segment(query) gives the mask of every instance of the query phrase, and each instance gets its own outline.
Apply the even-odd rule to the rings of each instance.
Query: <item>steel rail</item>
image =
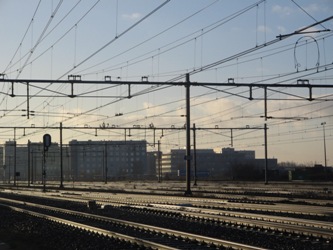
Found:
[[[0,203],[0,206],[8,207],[13,210],[19,212],[31,215],[35,217],[37,217],[45,219],[58,223],[63,224],[84,230],[102,235],[107,235],[105,236],[114,237],[129,242],[150,248],[154,249],[169,250],[175,250],[178,248],[175,248],[167,246],[146,240],[137,238],[103,229],[72,221],[40,213],[21,208]]]
[[[333,223],[316,221],[312,220],[292,218],[267,215],[241,212],[233,212],[222,210],[205,209],[201,208],[174,205],[158,204],[143,202],[147,204],[145,205],[137,201],[125,202],[110,202],[110,200],[101,198],[103,199],[96,199],[97,203],[101,205],[113,205],[119,206],[124,205],[139,208],[143,208],[153,210],[157,208],[161,211],[168,212],[172,211],[180,213],[184,216],[209,220],[216,220],[234,224],[253,227],[253,226],[278,231],[283,231],[309,236],[320,237],[328,239],[333,239]],[[91,196],[87,197],[72,197],[68,198],[62,197],[56,197],[59,199],[68,200],[75,200],[83,202],[82,200],[85,199],[85,201],[91,200]]]
[[[333,239],[333,223],[329,222],[324,222],[312,220],[285,217],[270,215],[258,214],[242,212],[234,212],[223,210],[217,210],[201,208],[181,206],[177,205],[155,204],[151,203],[136,201],[123,201],[111,202],[105,198],[100,198],[100,200],[96,199],[97,203],[107,205],[119,206],[123,205],[154,210],[157,208],[161,211],[169,212],[172,211],[178,212],[185,216],[193,217],[211,220],[217,220],[231,223],[239,225],[254,226],[279,231],[284,231],[304,235],[308,235],[330,239]],[[274,212],[278,213],[283,211],[275,210]],[[313,211],[310,215],[316,215]],[[81,196],[78,200],[83,200]],[[90,197],[89,199],[98,197]]]
[[[333,213],[333,208],[328,207],[312,206],[307,206],[307,209],[305,211],[303,206],[295,204],[291,205],[285,204],[255,204],[243,202],[230,202],[229,199],[233,199],[233,195],[227,195],[220,199],[195,198],[170,196],[163,196],[163,200],[161,202],[157,201],[161,198],[153,197],[157,199],[152,199],[152,197],[146,198],[146,195],[137,195],[131,194],[131,198],[132,204],[135,203],[139,205],[143,203],[144,204],[154,203],[166,204],[171,202],[175,203],[175,200],[177,200],[181,203],[190,203],[195,206],[196,205],[201,206],[199,205],[226,206],[232,209],[238,209],[253,210],[265,212],[287,213],[291,215],[295,214],[326,217],[328,213]],[[103,199],[103,195],[88,194],[89,199]],[[126,195],[123,199],[120,195],[116,196],[112,196],[111,199],[126,200]],[[278,198],[275,202],[279,203],[280,199],[285,200],[285,198]],[[110,197],[104,197],[106,203]],[[265,202],[264,199],[259,201]],[[321,201],[322,204],[325,201]]]
[[[67,199],[68,196],[70,200],[76,199],[74,200],[80,201],[84,200],[86,201],[94,199],[101,205],[106,204],[110,204],[115,205],[115,204],[138,205],[138,206],[143,205],[149,206],[153,204],[166,205],[175,204],[177,200],[179,203],[190,203],[194,206],[201,206],[201,204],[216,206],[225,206],[231,209],[237,209],[254,210],[260,212],[286,213],[292,216],[293,214],[315,216],[327,217],[329,212],[333,214],[333,208],[322,207],[318,206],[308,206],[305,211],[301,205],[275,204],[259,204],[231,202],[228,201],[229,197],[222,199],[215,199],[195,198],[172,196],[163,196],[163,198],[159,203],[159,197],[148,197],[144,195],[131,194],[131,198],[129,202],[128,196],[116,195],[118,196],[108,194],[106,197],[104,193],[97,194],[93,193],[86,193],[88,194],[81,193],[78,198],[77,194],[74,196],[65,192],[66,193],[57,192],[55,196],[51,194],[49,197],[56,197],[58,199]],[[239,212],[250,215],[254,213]],[[220,211],[230,212],[219,209],[216,211]],[[208,208],[198,207],[203,210]],[[42,195],[45,197],[46,193]],[[275,201],[279,203],[279,200]],[[237,212],[231,212],[234,213],[239,213]]]
[[[65,192],[64,193],[56,191],[56,198],[61,199],[67,199],[64,197],[69,197],[78,201],[85,199],[86,201],[94,199],[102,204],[105,203],[139,205],[147,205],[155,203],[163,204],[167,205],[174,204],[178,201],[178,204],[183,203],[190,203],[194,206],[201,206],[202,204],[210,206],[221,206],[233,209],[256,210],[254,211],[263,212],[286,213],[292,216],[293,214],[300,215],[318,216],[325,217],[329,216],[329,214],[333,214],[333,208],[327,207],[309,205],[305,211],[304,206],[296,204],[275,204],[282,200],[286,199],[282,197],[279,197],[270,204],[255,204],[247,202],[230,202],[229,200],[234,198],[231,194],[225,196],[220,199],[200,197],[167,196],[163,196],[163,200],[156,196],[146,196],[150,194],[130,194],[131,198],[129,202],[128,198],[128,194],[120,195],[122,194],[113,195],[102,193],[84,193],[80,192],[80,197],[77,196],[77,192],[73,191],[74,196]],[[327,203],[327,200],[323,200],[318,203],[319,204]],[[259,202],[265,202],[265,199],[260,199]],[[203,210],[208,208],[199,207]],[[50,197],[55,197],[51,193]],[[20,192],[24,192],[23,188]],[[28,192],[32,192],[30,188]],[[122,189],[123,191],[127,191],[126,189]],[[47,194],[43,194],[44,198]],[[314,202],[312,199],[308,201]],[[250,212],[249,214],[254,214]],[[39,192],[39,188],[37,192]]]
[[[190,207],[175,205],[158,204],[148,203],[144,200],[145,205],[137,201],[125,202],[111,202],[107,199],[100,198],[94,196],[90,196],[85,199],[90,200],[93,198],[97,198],[96,201],[101,205],[114,205],[121,206],[121,204],[129,205],[133,207],[149,209],[153,210],[157,208],[160,210],[168,212],[173,211],[181,213],[182,215],[206,219],[224,221],[228,221],[231,223],[249,226],[258,226],[262,228],[268,228],[273,230],[282,231],[282,230],[303,235],[310,235],[329,239],[333,239],[333,222],[325,222],[306,219],[291,218],[271,215],[257,214],[242,212],[232,212],[224,210],[219,210]],[[76,199],[81,201],[85,197],[81,197]],[[238,220],[242,218],[242,222]],[[274,211],[278,213],[280,211]],[[314,212],[309,214],[315,214]]]
[[[165,207],[163,210],[168,212],[173,211],[178,211],[181,215],[204,219],[213,220],[217,220],[231,223],[240,225],[253,226],[254,225],[263,228],[280,231],[285,231],[298,234],[307,235],[326,238],[327,239],[333,239],[333,223],[312,221],[314,220],[299,219],[284,217],[256,214],[238,212],[234,212],[214,210],[209,210],[203,213],[203,209],[199,208],[176,206],[161,205],[157,205],[157,207]],[[176,207],[173,210],[172,207]]]
[[[198,235],[175,230],[152,226],[145,224],[128,221],[111,218],[82,212],[74,211],[66,209],[59,208],[27,202],[4,198],[0,198],[0,200],[14,203],[18,204],[22,204],[26,206],[30,206],[45,209],[47,209],[72,215],[77,215],[82,216],[88,218],[93,218],[98,220],[112,222],[144,230],[153,232],[157,232],[171,236],[180,237],[187,240],[193,240],[199,242],[203,242],[207,244],[212,244],[218,246],[229,247],[233,249],[254,250],[262,250],[266,248],[257,247],[239,243]],[[32,214],[36,214],[40,217],[44,218],[48,218],[48,215],[43,214],[34,212],[27,209],[16,208],[22,211],[31,212]],[[110,231],[88,226],[87,228],[91,230],[102,230],[101,233],[105,231],[110,233]],[[51,216],[57,220],[64,220],[59,218]],[[78,223],[83,227],[83,230],[86,225]],[[139,239],[138,243],[139,243],[144,240]],[[175,249],[173,248],[163,248],[166,249]],[[68,223],[72,223],[70,220]],[[158,249],[163,249],[162,247]]]

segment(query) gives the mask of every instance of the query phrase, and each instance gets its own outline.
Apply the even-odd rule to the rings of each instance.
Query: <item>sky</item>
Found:
[[[309,88],[267,88],[267,122],[264,118],[264,89],[253,88],[253,100],[249,100],[249,87],[222,86],[231,77],[235,83],[300,84],[297,80],[302,79],[311,84],[332,85],[333,51],[333,19],[307,29],[304,33],[293,35],[285,39],[275,39],[280,35],[286,35],[330,17],[333,13],[333,0],[268,0],[264,1],[244,0],[240,1],[228,0],[89,0],[64,1],[58,0],[40,1],[0,0],[0,31],[1,35],[0,58],[0,72],[3,79],[67,80],[69,75],[76,75],[80,80],[104,81],[106,77],[112,80],[141,82],[142,78],[162,84],[108,84],[73,84],[74,99],[67,96],[72,94],[71,84],[29,83],[29,102],[26,83],[0,83],[0,143],[14,139],[23,146],[29,140],[36,142],[41,141],[45,133],[51,134],[53,142],[59,142],[60,134],[59,125],[63,123],[63,143],[74,140],[145,140],[149,143],[148,151],[156,150],[158,140],[164,153],[177,148],[184,148],[186,144],[185,132],[183,128],[185,123],[185,75],[189,73],[191,83],[218,83],[218,86],[194,86],[190,88],[191,101],[191,123],[196,125],[196,147],[204,149],[211,148],[217,152],[226,147],[233,147],[237,150],[256,150],[256,158],[264,158],[264,124],[267,123],[268,158],[277,158],[279,162],[293,162],[305,164],[324,164],[324,142],[326,147],[327,165],[333,166],[333,88],[313,88],[312,96],[315,100],[309,101]],[[30,115],[28,120],[26,109],[29,103]],[[117,127],[117,129],[94,129],[104,127]],[[169,85],[162,85],[166,82],[174,83]],[[127,129],[137,127],[142,130]]]

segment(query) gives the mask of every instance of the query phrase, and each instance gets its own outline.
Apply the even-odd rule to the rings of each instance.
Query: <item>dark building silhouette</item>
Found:
[[[196,175],[197,178],[212,179],[228,179],[233,180],[237,179],[242,180],[251,180],[262,179],[264,176],[264,171],[266,162],[265,159],[255,159],[255,151],[249,150],[244,150],[238,151],[233,148],[223,148],[221,153],[217,153],[212,149],[200,149],[196,150],[196,159],[194,159],[194,151],[191,150],[192,161],[191,162],[191,168],[192,176]],[[162,176],[165,178],[171,178],[184,177],[186,173],[186,163],[185,161],[186,149],[172,149],[169,154],[163,154],[162,159]],[[268,170],[272,171],[277,169],[277,159],[268,159]]]

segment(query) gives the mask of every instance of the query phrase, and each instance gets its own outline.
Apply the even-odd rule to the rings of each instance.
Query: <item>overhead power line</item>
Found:
[[[33,23],[35,17],[40,5],[41,1],[41,0],[38,3],[33,15],[33,16],[24,34],[13,56],[3,72],[4,73],[5,73],[12,63],[12,62],[14,59],[20,48],[21,47],[24,40],[30,28]]]
[[[157,49],[152,50],[145,53],[129,60],[126,60],[126,62],[122,62],[110,67],[95,71],[84,74],[83,75],[93,74],[117,70],[126,66],[127,67],[132,66],[139,63],[144,61],[149,60],[153,57],[161,56],[161,55],[166,53],[172,50],[188,43],[200,37],[202,37],[212,31],[225,24],[247,12],[254,8],[266,0],[261,0],[244,8],[207,26],[199,29],[176,40],[172,42],[159,47],[158,49],[158,53],[151,55],[151,53],[155,52]],[[136,45],[128,50],[122,52],[102,62],[103,63],[110,60],[115,58],[125,53],[126,53],[132,49],[136,48]],[[172,26],[163,32],[167,31],[169,29],[179,24],[178,23]],[[91,67],[84,69],[87,70],[91,68]],[[79,71],[81,74],[84,70]],[[148,38],[145,42],[150,40]],[[161,34],[160,32],[157,36]],[[138,46],[142,44],[141,42]],[[156,36],[151,37],[155,38]],[[94,65],[93,67],[98,65]]]
[[[63,0],[60,0],[56,8],[51,15],[47,23],[34,46],[30,51],[30,53],[27,58],[23,65],[19,70],[17,75],[17,79],[19,77],[23,70],[26,66],[32,55],[37,47],[40,43],[43,37],[47,30],[53,19],[60,7],[63,2]]]
[[[199,73],[227,62],[235,59],[253,52],[263,48],[269,46],[278,42],[294,35],[304,34],[302,33],[304,32],[309,33],[305,31],[310,28],[333,19],[333,16],[330,16],[330,17],[300,29],[292,33],[277,36],[277,38],[270,41],[241,52],[226,58],[206,65],[197,69],[191,70],[193,71],[188,72],[189,75],[191,75]],[[169,80],[171,82],[177,81],[184,78],[186,76],[182,75],[180,76],[179,76]],[[324,30],[327,31],[329,30]]]
[[[76,73],[80,74],[85,71],[91,69],[100,65],[114,59],[115,58],[129,52],[138,47],[150,41],[163,34],[181,24],[208,8],[210,7],[219,1],[220,0],[217,0],[212,3],[211,3],[197,11],[188,16],[176,23],[147,39],[123,51],[114,56],[96,64],[89,67],[81,70]],[[88,73],[86,74],[83,75],[92,74],[94,73],[92,73]],[[104,70],[100,70],[104,72],[106,71]],[[127,60],[130,61],[132,60]]]
[[[78,1],[57,24],[55,24],[53,28],[41,39],[40,43],[45,39],[51,34],[74,10],[79,4],[82,0],[78,0]],[[14,63],[11,62],[10,65],[8,65],[4,73],[11,73],[19,71],[17,70],[19,69],[12,70],[14,67],[16,65],[27,56],[32,52],[30,50],[23,55]],[[38,59],[48,51],[54,47],[65,35],[69,33],[69,31],[73,29],[73,27],[68,31],[64,33],[66,34],[59,39],[48,48],[42,52],[30,61],[29,64],[30,64],[37,60]],[[7,70],[11,70],[10,72],[7,72]],[[86,14],[82,16],[84,17]],[[77,24],[79,22],[78,20]],[[95,5],[97,4],[96,2]],[[101,0],[97,0],[99,1]]]
[[[313,20],[316,22],[318,22],[318,20],[317,20],[310,14],[308,13],[310,12],[308,12],[297,3],[293,0],[290,0],[299,8],[307,15]],[[325,28],[321,23],[320,26],[326,30],[327,30],[326,26]]]
[[[167,0],[150,12],[138,21],[128,28],[114,38],[110,41],[108,42],[99,49],[93,53],[76,65],[76,66],[69,70],[57,79],[61,79],[63,77],[68,75],[71,71],[80,66],[89,60],[97,54],[103,50],[118,39],[138,25],[142,22],[160,9],[169,2],[171,1],[169,0]]]

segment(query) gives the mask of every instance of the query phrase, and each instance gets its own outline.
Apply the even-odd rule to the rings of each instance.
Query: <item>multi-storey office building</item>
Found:
[[[63,180],[68,181],[86,180],[93,181],[106,181],[108,177],[113,179],[134,178],[144,178],[148,175],[154,175],[155,173],[152,169],[148,169],[146,145],[146,141],[82,141],[72,140],[68,146],[63,146],[62,161],[61,165],[60,148],[57,143],[53,143],[48,149],[44,156],[44,150],[43,143],[33,143],[23,145],[19,145],[12,141],[6,142],[3,146],[1,152],[1,166],[0,171],[2,181],[8,183],[13,182],[16,171],[16,180],[29,181],[32,183],[42,181],[43,168],[45,165],[46,179],[55,181],[60,180],[61,170],[62,165]]]
[[[30,153],[30,178],[32,182],[41,180],[43,171],[43,166],[45,166],[46,179],[54,181],[60,180],[60,172],[61,174],[60,165],[60,148],[58,143],[52,143],[48,150],[44,152],[44,147],[43,143],[39,142],[38,143],[32,142],[29,149]],[[63,169],[68,171],[68,161],[63,161]],[[67,178],[67,174],[68,175],[67,171],[63,171],[63,172]],[[28,158],[26,162],[28,162]]]
[[[27,145],[18,144],[14,141],[8,141],[3,145],[2,150],[2,161],[3,181],[8,183],[14,180],[14,175],[16,175],[16,180],[30,180],[32,184],[35,181],[41,181],[42,179],[43,166],[45,166],[46,173],[49,180],[55,180],[59,179],[60,173],[60,159],[59,155],[60,149],[57,143],[52,143],[47,152],[45,152],[45,158],[44,156],[43,143],[31,143]]]
[[[82,141],[72,140],[69,144],[69,149],[71,161],[71,170],[72,168],[74,178],[78,180],[103,180],[107,181],[108,178],[114,179],[133,178],[142,178],[149,173],[147,166],[147,158],[146,141]]]
[[[161,162],[162,176],[164,177],[168,177],[185,176],[186,170],[186,163],[185,159],[186,151],[185,149],[172,149],[169,154],[163,154]],[[203,176],[207,177],[211,175],[219,164],[219,160],[217,154],[211,149],[196,149],[196,167],[197,167],[196,171],[197,175]],[[191,163],[191,167],[193,170],[195,165],[194,156],[194,150],[191,150],[191,154],[192,158]]]

